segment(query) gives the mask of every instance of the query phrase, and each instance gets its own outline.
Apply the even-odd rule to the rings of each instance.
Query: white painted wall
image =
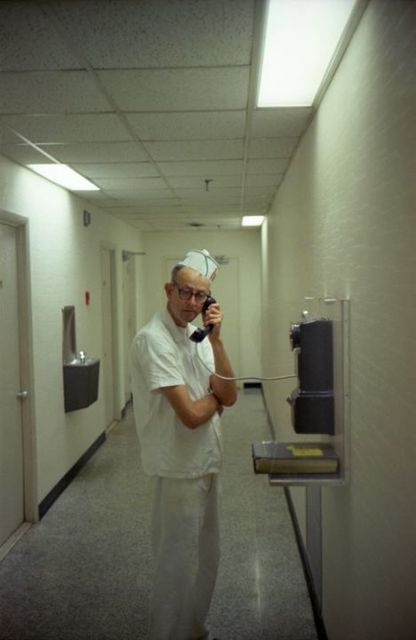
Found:
[[[29,218],[29,234],[35,382],[34,395],[36,423],[38,486],[39,503],[105,429],[102,375],[98,401],[86,409],[64,414],[62,370],[62,306],[75,304],[76,312],[77,347],[85,349],[89,355],[102,358],[102,325],[100,247],[104,244],[116,250],[117,317],[118,377],[118,412],[123,407],[125,395],[123,356],[122,283],[122,250],[138,251],[141,247],[141,233],[63,189],[0,156],[0,210]],[[92,213],[92,225],[83,227],[83,211],[85,207]],[[88,290],[91,295],[90,307],[85,306],[84,293]]]
[[[416,610],[414,602],[416,519],[415,499],[416,473],[416,421],[414,397],[416,346],[414,327],[416,323],[416,200],[415,175],[416,109],[415,46],[416,3],[405,1],[375,0],[371,1],[316,116],[301,143],[271,210],[268,226],[263,231],[264,326],[276,328],[274,341],[263,344],[265,370],[273,370],[277,360],[283,369],[291,368],[294,358],[288,347],[288,322],[298,317],[304,295],[351,297],[351,483],[345,488],[323,488],[323,615],[330,640],[410,640],[416,634]],[[294,384],[266,387],[267,404],[282,439],[292,434],[285,397]],[[303,522],[303,489],[293,493],[301,522]]]
[[[142,235],[146,254],[144,261],[146,276],[146,322],[158,310],[167,304],[163,286],[166,281],[165,264],[166,258],[184,257],[190,249],[206,249],[213,255],[225,255],[239,260],[239,291],[229,291],[229,300],[239,300],[241,309],[240,324],[236,329],[240,336],[240,371],[235,371],[236,375],[257,375],[261,374],[260,334],[261,300],[260,277],[260,234],[258,228],[238,231],[215,231],[191,230],[187,232],[147,232]],[[221,277],[221,268],[217,276],[218,282]],[[216,280],[212,287],[214,297]]]

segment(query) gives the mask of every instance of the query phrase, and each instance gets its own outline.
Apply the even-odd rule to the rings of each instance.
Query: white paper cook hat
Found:
[[[213,281],[217,273],[219,265],[209,253],[206,249],[201,250],[192,250],[187,253],[184,259],[177,264],[189,267],[197,271],[210,280]]]

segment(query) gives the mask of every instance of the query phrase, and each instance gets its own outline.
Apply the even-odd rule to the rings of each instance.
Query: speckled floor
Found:
[[[150,484],[139,468],[138,448],[132,417],[130,412],[39,523],[26,534],[0,564],[0,640],[143,640],[147,638],[146,616],[152,571],[148,534],[150,507]],[[250,455],[251,441],[270,437],[261,394],[257,391],[241,391],[237,405],[223,414],[225,441],[225,466],[223,474],[222,562],[209,620],[212,635],[223,640],[317,640],[313,616],[285,498],[282,489],[269,487],[266,476],[254,476]]]

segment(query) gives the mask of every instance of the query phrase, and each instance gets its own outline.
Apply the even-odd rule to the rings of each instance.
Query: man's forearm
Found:
[[[190,416],[190,420],[186,426],[192,429],[196,428],[207,421],[216,412],[222,412],[221,400],[213,393],[207,395],[200,399],[193,401],[193,407],[192,416]]]
[[[162,388],[161,390],[173,408],[177,416],[185,426],[193,430],[203,424],[217,412],[222,413],[222,408],[221,401],[214,392],[196,400],[191,399],[189,392],[185,385],[174,386]]]

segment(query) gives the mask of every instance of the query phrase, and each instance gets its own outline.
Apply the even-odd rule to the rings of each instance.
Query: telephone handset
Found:
[[[202,341],[210,332],[213,328],[214,325],[209,324],[195,330],[190,336],[191,340],[198,343]],[[215,298],[208,296],[202,308],[202,313],[205,313],[210,305],[216,302]]]

